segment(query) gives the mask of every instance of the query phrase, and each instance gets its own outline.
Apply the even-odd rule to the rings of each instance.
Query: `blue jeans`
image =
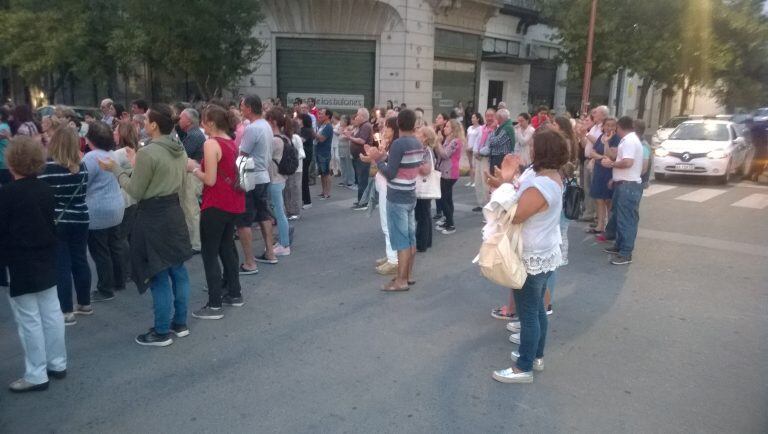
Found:
[[[89,233],[87,224],[70,224],[62,223],[57,226],[57,290],[62,312],[67,313],[73,312],[72,289],[74,280],[75,291],[78,304],[85,306],[90,304],[91,271],[87,259],[87,246]]]
[[[610,239],[615,236],[615,246],[618,250],[620,255],[625,256],[631,256],[634,246],[638,230],[639,218],[639,206],[643,191],[642,183],[623,182],[614,186],[612,212],[605,231],[606,238]]]
[[[356,173],[358,188],[357,195],[358,203],[362,198],[363,194],[368,184],[368,181],[370,169],[370,163],[366,163],[362,161],[358,158],[353,159],[353,165]]]
[[[150,284],[154,306],[154,324],[155,332],[162,335],[170,332],[171,323],[178,325],[186,325],[187,321],[187,312],[190,289],[190,285],[188,273],[183,262],[181,264],[167,268],[152,277]]]
[[[284,204],[283,191],[285,187],[285,183],[269,183],[269,190],[270,200],[274,209],[274,215],[278,226],[279,240],[280,244],[284,247],[290,246],[289,224],[287,218]]]
[[[548,324],[546,310],[543,301],[547,282],[553,272],[547,272],[534,275],[528,274],[524,286],[519,290],[513,290],[514,299],[521,326],[519,352],[520,356],[516,363],[517,368],[525,372],[531,371],[534,359],[543,357]]]

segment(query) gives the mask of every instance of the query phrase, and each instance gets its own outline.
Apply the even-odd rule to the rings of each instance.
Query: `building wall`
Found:
[[[522,47],[531,42],[554,47],[549,38],[553,30],[543,25],[530,26],[526,34],[517,33],[518,17],[498,13],[502,2],[490,0],[451,1],[439,0],[264,0],[265,21],[255,28],[255,32],[268,46],[264,55],[257,63],[256,71],[241,81],[237,94],[254,92],[264,97],[277,95],[277,77],[275,39],[281,37],[340,38],[376,40],[376,103],[383,105],[388,99],[397,104],[405,102],[409,107],[422,107],[429,119],[434,116],[432,106],[434,69],[443,64],[435,60],[435,29],[441,29],[520,42]],[[527,101],[530,70],[524,58],[517,65],[480,61],[475,69],[477,80],[475,107],[484,110],[487,103],[488,80],[503,80],[505,84],[505,101],[513,112],[529,110]],[[562,87],[555,90],[556,108],[564,109],[565,92]],[[558,69],[559,79],[568,69]]]

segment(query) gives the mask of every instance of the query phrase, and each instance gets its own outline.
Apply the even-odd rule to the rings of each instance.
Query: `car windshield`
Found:
[[[662,128],[675,128],[683,122],[689,119],[685,117],[677,117],[669,120],[664,124]]]
[[[675,140],[700,140],[723,141],[729,140],[729,135],[727,127],[725,124],[713,123],[689,123],[685,124],[682,124],[671,134],[669,138]]]

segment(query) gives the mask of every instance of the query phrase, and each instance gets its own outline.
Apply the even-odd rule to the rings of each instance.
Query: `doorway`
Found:
[[[497,109],[498,105],[503,99],[503,88],[504,82],[495,80],[489,80],[488,85],[488,96],[487,107],[490,108]]]

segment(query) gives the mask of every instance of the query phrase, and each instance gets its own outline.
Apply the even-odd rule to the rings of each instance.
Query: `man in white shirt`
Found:
[[[608,107],[603,105],[592,109],[589,119],[586,120],[586,126],[589,127],[585,136],[582,140],[582,144],[584,148],[584,156],[585,158],[581,172],[581,179],[585,194],[584,204],[585,208],[584,214],[580,220],[585,221],[591,221],[595,220],[596,214],[596,204],[590,193],[594,164],[600,162],[593,162],[590,157],[592,152],[593,146],[599,138],[602,133],[603,122],[610,115]]]
[[[611,216],[606,229],[606,234],[615,233],[615,247],[604,249],[609,253],[615,255],[611,262],[615,265],[624,265],[632,263],[632,253],[638,229],[639,215],[639,206],[643,191],[641,178],[643,166],[643,149],[642,142],[634,131],[633,119],[625,116],[618,120],[617,134],[621,139],[615,161],[607,157],[600,162],[604,167],[613,169],[613,207]]]

